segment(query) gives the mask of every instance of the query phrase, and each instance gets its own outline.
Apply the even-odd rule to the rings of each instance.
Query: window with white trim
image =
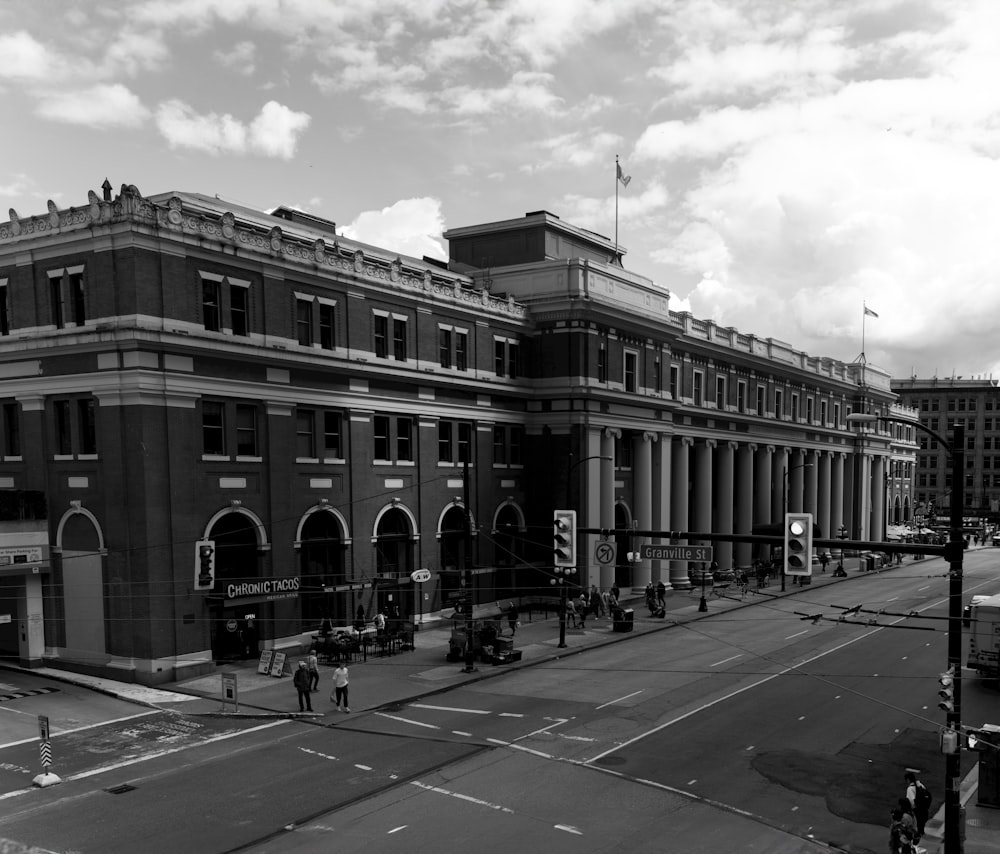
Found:
[[[413,423],[412,418],[382,415],[376,415],[373,419],[373,446],[374,458],[377,463],[393,462],[398,463],[413,463]]]
[[[9,335],[10,331],[9,291],[7,278],[0,278],[0,336],[4,336]]]
[[[780,419],[784,417],[783,394],[783,390],[779,389],[775,389],[774,394],[774,413],[775,417]]]
[[[446,369],[453,368],[460,371],[467,371],[468,335],[468,329],[447,325],[439,324],[439,362],[441,367]]]
[[[766,387],[762,385],[756,385],[756,414],[759,416],[764,416],[766,409]]]
[[[525,432],[523,426],[513,425],[496,425],[493,429],[493,467],[508,467],[521,466],[523,462],[523,449]]]
[[[743,380],[737,380],[737,411],[740,413],[746,413],[747,397],[747,383]]]
[[[677,400],[680,392],[680,388],[679,384],[680,380],[680,375],[679,366],[675,365],[671,365],[669,369],[669,394],[671,399]]]
[[[520,376],[520,351],[519,342],[515,339],[494,337],[494,364],[496,376],[514,379]]]
[[[22,454],[20,418],[20,405],[16,401],[12,402],[4,402],[0,410],[3,421],[3,454],[5,458],[20,458]]]
[[[716,408],[720,410],[725,410],[726,406],[726,377],[722,376],[716,376],[716,391],[715,398]]]
[[[472,425],[470,422],[442,420],[438,422],[438,463],[458,463],[471,462]]]
[[[86,319],[84,284],[84,266],[67,267],[48,271],[52,316],[52,323],[59,329],[85,325]]]
[[[695,370],[693,374],[692,401],[693,405],[698,406],[703,406],[703,394],[704,372]]]
[[[625,349],[624,354],[623,377],[624,390],[627,392],[637,392],[638,359],[638,351]]]

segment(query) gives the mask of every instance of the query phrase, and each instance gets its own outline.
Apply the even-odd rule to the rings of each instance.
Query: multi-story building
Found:
[[[578,509],[581,527],[607,530],[619,548],[610,563],[595,558],[596,533],[580,539],[580,584],[642,588],[649,579],[686,588],[688,566],[627,561],[646,532],[748,533],[779,521],[785,509],[813,511],[822,532],[863,539],[882,535],[886,462],[907,448],[852,430],[845,417],[853,411],[887,412],[895,396],[878,369],[808,356],[787,345],[669,311],[669,292],[622,268],[620,246],[547,213],[449,231],[451,262],[412,258],[344,239],[330,222],[283,207],[268,215],[189,192],[144,197],[131,185],[113,197],[108,186],[83,206],[0,223],[0,498],[0,612],[0,655],[157,683],[210,669],[216,661],[296,642],[324,616],[346,625],[359,607],[384,609],[418,623],[463,599],[484,602],[551,591],[551,510],[567,504]],[[719,564],[748,564],[753,556],[749,543],[717,542]],[[431,581],[415,583],[412,572],[429,568]]]
[[[965,379],[961,377],[919,379],[914,377],[892,381],[891,385],[900,402],[917,411],[922,425],[950,443],[953,429],[959,424],[965,428],[964,468],[962,486],[965,515],[995,521],[1000,519],[1000,390],[993,378]],[[947,447],[923,430],[919,435],[915,477],[915,502],[921,516],[936,518],[946,514],[951,505],[950,496],[954,487],[950,457]]]

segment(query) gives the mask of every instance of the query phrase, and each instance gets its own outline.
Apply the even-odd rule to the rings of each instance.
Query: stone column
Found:
[[[805,450],[801,449],[794,449],[790,456],[786,479],[787,483],[787,496],[785,512],[799,513],[803,511],[804,479],[806,468]]]
[[[695,533],[712,532],[713,484],[713,455],[717,442],[707,438],[694,444],[694,474],[692,478],[693,512],[690,526]],[[709,539],[700,539],[698,543],[709,545],[716,545]]]
[[[778,447],[772,455],[772,479],[771,510],[772,522],[783,525],[785,509],[784,503],[785,493],[785,475],[790,463],[790,447]]]
[[[658,434],[650,432],[643,432],[635,436],[633,446],[634,468],[633,472],[634,496],[634,517],[640,530],[652,530],[653,487],[652,482],[653,469],[652,454],[652,445],[658,439]],[[637,564],[633,564],[633,573],[632,582],[633,588],[643,589],[652,580],[650,561],[641,561]],[[641,550],[641,544],[649,540],[644,537],[634,537],[632,545],[635,550]]]
[[[818,490],[816,516],[816,521],[819,526],[824,538],[832,538],[836,536],[836,532],[831,527],[831,495],[832,491],[831,474],[831,454],[828,450],[816,453],[816,461],[818,473]]]
[[[872,496],[871,503],[872,512],[869,527],[871,540],[885,541],[885,521],[886,517],[885,510],[886,458],[880,455],[872,458],[871,478],[869,488]]]
[[[611,428],[605,428],[600,432],[601,444],[600,455],[606,458],[600,460],[601,481],[600,496],[600,527],[609,530],[614,529],[615,521],[614,509],[615,497],[615,439],[620,437],[621,431]],[[615,583],[615,566],[606,566],[601,568],[601,576],[600,587],[607,589]],[[619,561],[623,556],[619,555]]]
[[[672,451],[670,434],[659,434],[659,438],[653,447],[653,529],[661,531],[671,530],[671,495]],[[668,561],[652,561],[652,577],[655,584],[661,581],[670,590],[671,585]],[[653,539],[654,544],[669,543],[669,538],[658,537]]]
[[[735,442],[724,441],[719,443],[714,455],[713,487],[714,499],[714,522],[710,530],[722,534],[732,534],[734,517],[734,484],[735,474],[734,457],[737,446]],[[719,540],[715,546],[716,560],[721,568],[729,569],[733,567],[733,542]]]
[[[752,532],[754,503],[754,485],[753,470],[756,445],[739,445],[736,456],[735,479],[734,483],[735,493],[735,517],[734,522],[735,532],[739,534],[748,534]],[[734,549],[734,566],[749,567],[752,562],[752,543],[736,543]]]
[[[692,438],[684,436],[674,438],[671,444],[672,452],[671,505],[671,531],[684,532],[690,528],[690,463],[691,449],[694,443]],[[671,586],[675,589],[688,590],[691,586],[688,574],[688,562],[671,561],[669,571]]]
[[[803,512],[812,513],[815,522],[817,517],[819,465],[818,454],[814,451],[808,451],[804,453],[805,466],[803,470],[804,478]]]
[[[38,666],[43,664],[44,646],[43,593],[41,579],[41,575],[23,575],[25,596],[22,604],[23,610],[18,612],[19,646],[19,663],[23,666]]]

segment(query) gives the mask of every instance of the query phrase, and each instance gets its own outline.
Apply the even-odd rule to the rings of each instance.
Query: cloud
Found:
[[[4,56],[4,74],[8,79],[29,81],[36,80],[43,81],[52,76],[60,68],[57,56],[48,48],[35,39],[32,35],[24,31],[20,31],[7,35],[0,35],[0,56]]]
[[[40,94],[36,114],[50,120],[101,128],[114,127],[138,127],[148,119],[150,112],[142,103],[138,96],[122,84],[98,84],[86,89]]]
[[[541,140],[537,144],[548,157],[533,165],[532,170],[562,167],[567,168],[584,168],[603,162],[608,168],[609,174],[613,174],[613,162],[612,153],[625,142],[619,134],[603,131],[598,131],[588,128]]]
[[[430,197],[402,199],[378,211],[363,211],[354,221],[341,230],[345,237],[417,258],[428,256],[446,260],[447,255],[439,236],[445,231],[440,199]]]
[[[249,76],[253,74],[255,70],[256,46],[253,42],[244,40],[237,43],[228,51],[218,49],[213,52],[213,58],[221,65],[234,70],[241,74]]]
[[[294,155],[299,136],[305,131],[311,120],[308,114],[294,111],[274,101],[268,102],[248,126],[231,115],[212,113],[202,115],[195,112],[193,108],[177,98],[160,104],[156,114],[156,125],[171,147],[191,148],[215,154],[226,153],[241,154],[249,152],[288,160]]]

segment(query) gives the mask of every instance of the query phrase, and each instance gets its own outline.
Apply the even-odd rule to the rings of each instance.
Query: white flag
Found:
[[[621,182],[623,186],[627,187],[631,180],[631,176],[626,176],[621,168],[620,163],[616,163],[617,171],[617,179]]]

